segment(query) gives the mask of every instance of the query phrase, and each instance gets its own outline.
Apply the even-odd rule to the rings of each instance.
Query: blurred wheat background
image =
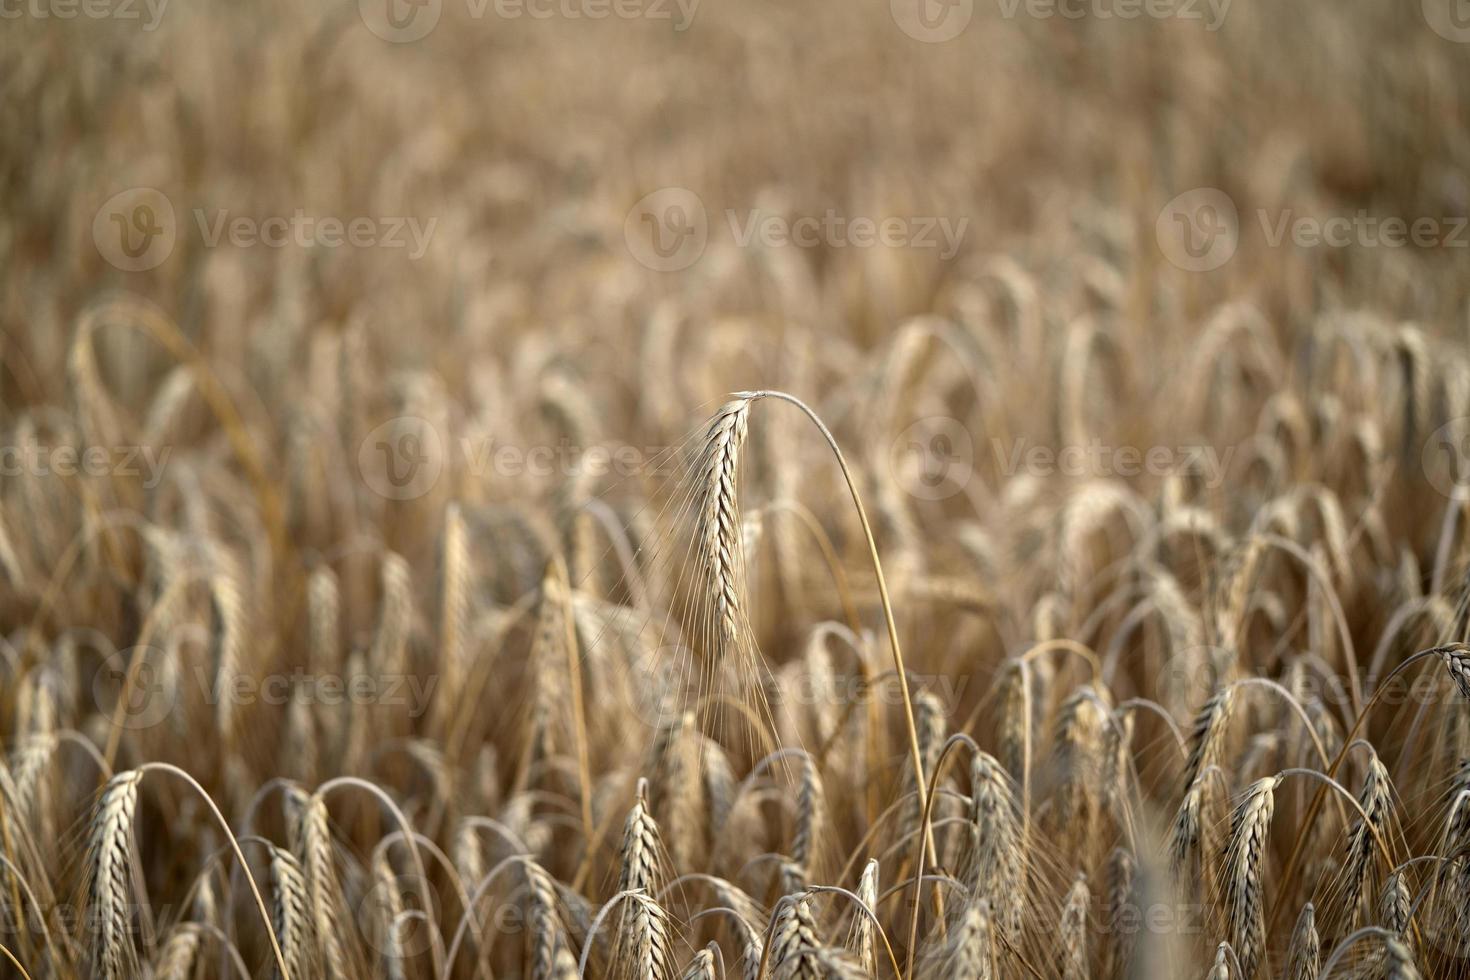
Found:
[[[2,0],[0,31],[0,976],[47,978],[1061,978],[1461,977],[1470,950],[1470,349],[1470,29],[1461,0],[1154,1],[368,0],[327,4]]]

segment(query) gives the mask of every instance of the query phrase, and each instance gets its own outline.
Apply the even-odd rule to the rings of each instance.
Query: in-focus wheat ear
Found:
[[[738,650],[742,611],[741,594],[742,544],[737,482],[740,450],[747,434],[751,399],[747,396],[737,396],[718,411],[709,424],[698,468],[700,480],[699,559],[703,567],[707,594],[712,604],[718,639],[718,650],[722,653]]]
[[[1455,643],[1439,648],[1438,652],[1461,696],[1470,702],[1470,646],[1460,643]]]
[[[1274,792],[1284,777],[1277,775],[1258,780],[1248,788],[1232,814],[1230,839],[1226,857],[1225,882],[1225,902],[1233,946],[1247,980],[1252,979],[1265,949],[1265,920],[1263,874],[1263,860],[1274,809]]]
[[[309,912],[309,902],[304,871],[294,855],[282,848],[271,847],[271,878],[275,896],[275,930],[292,977],[306,977],[311,975],[312,922]]]
[[[1344,905],[1352,923],[1356,923],[1365,897],[1371,899],[1370,887],[1373,876],[1376,840],[1386,838],[1392,809],[1391,783],[1389,773],[1374,751],[1370,751],[1368,773],[1359,797],[1360,808],[1367,817],[1366,824],[1361,817],[1355,822],[1349,836],[1344,872],[1346,876],[1346,890]]]
[[[94,942],[90,957],[94,975],[102,980],[119,980],[131,976],[136,957],[131,932],[132,832],[142,774],[136,770],[115,775],[107,784],[98,802],[93,819],[90,846],[88,902]]]
[[[789,403],[803,412],[821,434],[836,459],[859,518],[874,573],[900,692],[913,772],[924,772],[913,703],[891,600],[870,521],[848,462],[834,436],[816,413],[799,398],[776,390],[736,392],[734,399],[718,412],[709,427],[702,464],[703,482],[701,545],[717,617],[727,638],[734,635],[739,613],[738,587],[731,596],[726,587],[736,584],[737,560],[741,553],[740,524],[735,489],[738,449],[746,430],[750,403],[767,397]],[[915,899],[910,917],[906,976],[912,976],[916,950],[922,873],[914,879]],[[932,830],[927,822],[918,836],[916,865],[937,859]],[[927,785],[920,779],[917,788],[921,813],[927,806]]]

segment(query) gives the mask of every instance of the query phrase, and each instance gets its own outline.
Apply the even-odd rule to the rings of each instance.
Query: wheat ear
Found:
[[[1288,966],[1286,977],[1290,980],[1316,980],[1319,974],[1321,949],[1320,938],[1316,926],[1314,904],[1309,902],[1304,905],[1293,931],[1288,950]]]
[[[96,943],[90,960],[99,980],[120,980],[128,976],[136,955],[131,939],[130,894],[132,869],[132,833],[142,773],[135,770],[115,775],[107,784],[98,802],[93,820],[90,849],[88,902],[95,927]]]
[[[1060,970],[1063,980],[1087,980],[1090,976],[1088,942],[1088,914],[1091,898],[1085,874],[1078,873],[1069,891],[1062,912],[1060,927],[1061,962]]]
[[[1264,952],[1266,926],[1264,917],[1263,866],[1264,854],[1274,808],[1274,792],[1284,777],[1278,775],[1258,780],[1249,787],[1232,814],[1231,836],[1226,859],[1226,885],[1225,900],[1233,947],[1239,959],[1245,980],[1251,980]]]

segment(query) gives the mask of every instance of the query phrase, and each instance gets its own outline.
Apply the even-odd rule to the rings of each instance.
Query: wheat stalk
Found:
[[[1064,980],[1085,980],[1090,974],[1088,936],[1088,917],[1091,898],[1085,875],[1079,873],[1068,891],[1062,912],[1059,931],[1060,949],[1060,973]]]
[[[1319,974],[1321,949],[1319,936],[1316,925],[1314,904],[1309,902],[1304,905],[1293,931],[1288,950],[1288,966],[1286,976],[1294,980],[1316,980]]]
[[[131,934],[132,835],[142,773],[135,770],[122,773],[109,780],[97,804],[92,821],[88,864],[90,869],[88,904],[96,931],[90,961],[95,975],[104,980],[118,980],[129,976],[136,955]]]
[[[1284,777],[1278,775],[1257,780],[1245,792],[1232,814],[1230,840],[1226,856],[1225,901],[1231,935],[1231,943],[1239,959],[1246,980],[1251,980],[1265,951],[1265,920],[1262,865],[1274,807],[1274,791]]]

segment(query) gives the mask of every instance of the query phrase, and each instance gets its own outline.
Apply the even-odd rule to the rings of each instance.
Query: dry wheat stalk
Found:
[[[992,922],[989,904],[983,898],[970,901],[962,910],[955,928],[941,957],[941,962],[934,967],[934,975],[956,980],[989,980],[997,976],[995,939],[992,934]]]
[[[1395,870],[1386,881],[1379,902],[1379,910],[1380,925],[1392,932],[1403,935],[1408,928],[1412,904],[1412,896],[1406,874],[1403,870]]]
[[[314,940],[304,871],[294,855],[282,848],[272,847],[270,851],[271,881],[275,896],[274,911],[274,928],[286,960],[289,975],[293,977],[311,976],[311,965],[314,961],[312,950]]]
[[[680,980],[717,980],[715,955],[710,947],[697,951],[681,975]]]
[[[1274,808],[1274,791],[1283,779],[1280,775],[1258,780],[1247,789],[1232,814],[1230,838],[1225,863],[1225,903],[1233,947],[1240,961],[1246,980],[1252,979],[1265,951],[1265,901],[1263,891],[1264,855]]]
[[[811,872],[819,862],[820,848],[824,830],[824,795],[821,777],[815,761],[809,756],[804,756],[801,781],[797,796],[796,818],[791,847],[793,861],[806,872]]]
[[[811,953],[821,946],[808,895],[800,894],[792,900],[784,903],[775,918],[768,954],[772,975],[786,980],[819,980],[821,974]]]
[[[1208,980],[1230,980],[1231,976],[1229,951],[1230,951],[1228,942],[1221,942],[1217,948],[1215,959]]]
[[[1127,964],[1132,963],[1134,935],[1128,921],[1137,905],[1135,894],[1136,862],[1132,852],[1119,846],[1110,855],[1107,868],[1108,906],[1107,914],[1108,934],[1112,940],[1105,945],[1104,977],[1113,978],[1122,976]]]
[[[721,408],[709,423],[697,467],[698,475],[699,554],[717,636],[718,650],[725,653],[737,648],[741,622],[742,555],[741,524],[737,493],[739,453],[747,433],[750,398],[737,397]]]
[[[877,968],[874,923],[870,917],[859,910],[854,916],[854,951],[867,975],[875,975]],[[879,865],[877,860],[870,860],[864,868],[855,895],[867,910],[876,910],[879,896]]]
[[[624,823],[619,874],[617,888],[618,892],[635,891],[656,892],[661,879],[660,868],[661,843],[659,830],[648,808],[646,783],[640,780],[633,804]]]
[[[1350,832],[1344,873],[1347,877],[1347,890],[1344,904],[1350,915],[1349,925],[1355,924],[1365,896],[1371,896],[1376,840],[1386,838],[1392,813],[1391,781],[1388,773],[1375,752],[1370,756],[1368,773],[1359,796],[1359,803],[1363,812],[1367,815],[1367,825],[1359,817]]]
[[[329,974],[336,976],[350,976],[347,953],[342,940],[346,904],[337,878],[330,825],[325,803],[320,796],[313,794],[306,799],[301,809],[295,833],[297,841],[297,856],[304,870],[310,916],[322,963]]]
[[[1222,749],[1224,736],[1234,704],[1234,687],[1226,686],[1208,699],[1195,718],[1190,737],[1191,748],[1184,775],[1183,784],[1188,791],[1207,767],[1218,764]]]
[[[1062,912],[1059,933],[1060,954],[1059,969],[1063,980],[1083,980],[1090,976],[1090,953],[1088,939],[1089,928],[1088,920],[1091,897],[1085,875],[1079,873],[1068,891]]]
[[[1410,950],[1404,942],[1397,938],[1390,937],[1385,940],[1385,980],[1420,980],[1421,975],[1417,968]]]
[[[1303,907],[1293,931],[1288,950],[1288,963],[1286,976],[1292,980],[1316,980],[1320,970],[1321,943],[1316,924],[1314,904],[1308,902]]]
[[[154,969],[154,975],[160,980],[186,980],[192,975],[201,944],[201,936],[198,927],[192,924],[185,923],[172,931],[159,953]]]
[[[96,931],[93,946],[89,952],[92,968],[102,980],[116,980],[129,976],[136,956],[131,933],[133,825],[142,774],[135,770],[118,774],[109,780],[97,804],[92,821],[88,863],[90,870],[88,897],[89,916]]]
[[[561,927],[557,909],[557,893],[552,879],[541,866],[528,860],[523,863],[527,882],[529,913],[527,976],[533,980],[554,980],[557,976],[557,950],[561,943]]]
[[[973,758],[971,768],[971,832],[968,867],[963,878],[973,893],[985,899],[993,910],[999,910],[1000,925],[1013,942],[1020,936],[1024,907],[1024,891],[1025,846],[1022,838],[1019,809],[1010,779],[995,758],[978,751]]]

